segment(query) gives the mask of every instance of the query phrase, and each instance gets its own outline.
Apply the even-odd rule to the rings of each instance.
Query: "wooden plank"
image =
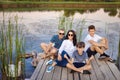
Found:
[[[63,67],[62,70],[61,80],[67,80],[67,68]]]
[[[40,72],[39,73],[38,78],[37,76],[37,80],[42,80],[44,74],[46,69],[46,64],[47,60],[46,59],[42,67]]]
[[[90,80],[90,75],[88,74],[83,74],[83,76],[85,79],[86,80]]]
[[[83,74],[79,74],[80,76],[80,80],[85,80],[84,75]]]
[[[78,80],[90,80],[90,75],[89,74],[85,74],[79,73],[77,74],[81,76],[79,77],[80,79]]]
[[[52,78],[54,70],[48,73],[49,72],[46,72],[44,73],[43,78],[42,80],[52,80]],[[48,66],[47,65],[47,67],[48,67]]]
[[[98,55],[96,55],[96,61],[100,66],[101,71],[102,71],[105,76],[105,80],[115,80],[115,78],[112,73],[110,69],[106,63],[104,62],[106,61],[99,61],[98,59]]]
[[[91,62],[92,69],[89,71],[91,72],[90,77],[91,80],[97,80],[97,76],[96,76],[94,67],[92,66],[94,66]]]
[[[80,80],[80,78],[78,72],[74,72],[74,80]]]
[[[67,69],[67,71],[68,79],[66,80],[73,80],[74,76],[73,78],[73,73],[70,73],[71,69]]]
[[[36,80],[37,77],[41,69],[44,62],[44,60],[40,60],[40,63],[39,61],[38,65],[34,71],[30,79],[31,80]]]
[[[55,68],[52,80],[60,80],[61,78],[61,73],[62,67],[56,66],[55,67]]]
[[[117,79],[115,80],[120,80],[120,72],[116,66],[115,65],[115,64],[108,62],[107,63],[110,68],[110,69],[115,77]]]
[[[94,60],[96,59],[92,60],[92,65],[94,66],[92,66],[94,69],[95,75],[96,73],[97,80],[105,80],[104,77],[104,76],[101,71],[100,69],[100,65],[98,65],[96,61]]]

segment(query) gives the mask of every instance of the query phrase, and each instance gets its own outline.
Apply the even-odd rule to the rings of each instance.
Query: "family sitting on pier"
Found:
[[[42,59],[45,59],[49,57],[51,59],[47,61],[46,65],[50,64],[52,65],[49,65],[46,72],[52,72],[50,71],[54,70],[54,66],[57,65],[57,66],[66,67],[72,70],[71,72],[75,71],[85,74],[90,74],[91,65],[91,61],[94,59],[94,55],[97,53],[101,54],[100,55],[99,59],[101,60],[102,59],[107,59],[108,61],[112,61],[112,60],[109,55],[107,55],[104,51],[108,49],[108,43],[107,39],[100,36],[96,34],[95,33],[96,30],[94,25],[90,25],[88,28],[88,30],[89,34],[86,37],[83,43],[81,40],[81,42],[77,42],[76,35],[75,31],[73,30],[69,30],[66,35],[65,37],[65,31],[62,29],[61,28],[58,32],[58,35],[54,35],[50,41],[50,43],[49,44],[43,43],[40,44],[40,45],[44,52],[44,55],[40,56]],[[37,58],[35,57],[33,57],[32,65],[33,64],[35,67],[38,62]]]

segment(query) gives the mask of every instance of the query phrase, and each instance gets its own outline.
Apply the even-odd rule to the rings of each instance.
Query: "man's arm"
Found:
[[[94,56],[93,56],[88,59],[86,59],[86,64],[91,64],[91,62],[94,58]]]

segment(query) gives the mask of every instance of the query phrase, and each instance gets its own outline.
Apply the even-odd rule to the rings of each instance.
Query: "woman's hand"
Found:
[[[58,60],[61,61],[62,59],[61,55],[59,53],[58,55]]]
[[[66,58],[69,63],[72,64],[73,64],[73,61],[67,57],[66,53],[64,56],[64,58]]]

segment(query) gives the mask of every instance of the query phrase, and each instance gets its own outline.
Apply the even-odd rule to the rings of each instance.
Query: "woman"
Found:
[[[51,72],[54,68],[55,64],[56,65],[63,67],[66,67],[72,69],[76,71],[80,71],[79,72],[81,71],[77,68],[73,66],[75,65],[72,65],[70,58],[72,58],[72,55],[73,53],[76,49],[75,44],[76,46],[77,41],[75,31],[73,30],[69,30],[67,33],[66,37],[61,46],[59,49],[58,56],[57,60],[51,65],[53,66],[49,66],[47,70],[47,72]]]

